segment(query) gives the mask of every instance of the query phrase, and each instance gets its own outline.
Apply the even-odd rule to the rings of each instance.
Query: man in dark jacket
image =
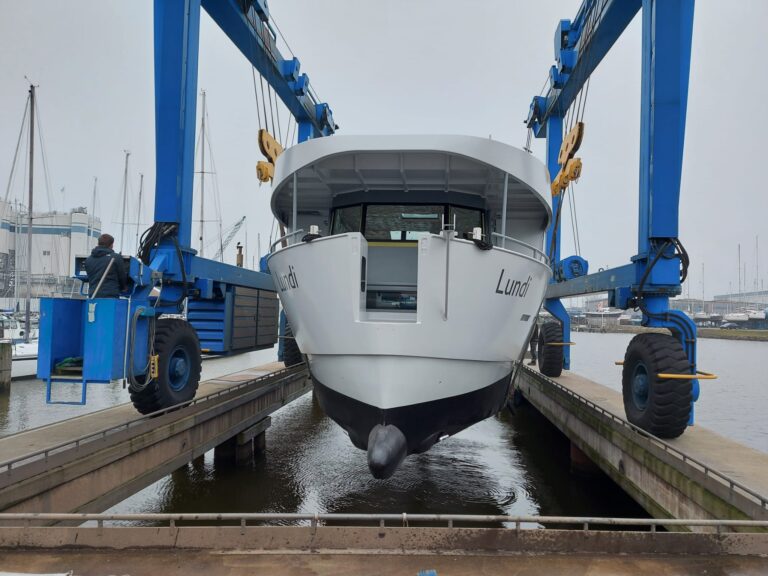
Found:
[[[89,297],[93,298],[98,286],[98,292],[94,297],[101,298],[118,298],[121,292],[127,289],[127,277],[121,255],[113,251],[114,239],[110,234],[103,234],[99,237],[97,246],[93,249],[91,255],[85,260],[85,269],[87,274],[89,286]]]

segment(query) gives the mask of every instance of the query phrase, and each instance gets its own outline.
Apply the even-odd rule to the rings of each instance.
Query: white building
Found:
[[[69,213],[57,212],[33,213],[31,263],[31,293],[34,298],[68,292],[76,285],[73,280],[75,256],[89,254],[102,230],[100,219],[88,215],[86,208],[73,208]],[[29,268],[27,254],[27,210],[24,206],[7,203],[0,200],[0,306],[7,309],[15,308],[17,300],[23,300],[26,294],[27,272]]]

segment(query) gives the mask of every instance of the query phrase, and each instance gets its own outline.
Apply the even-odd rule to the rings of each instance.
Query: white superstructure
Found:
[[[272,210],[289,233],[276,247],[268,262],[299,348],[306,354],[318,398],[326,413],[348,431],[353,444],[368,451],[369,466],[376,477],[389,477],[407,454],[424,451],[441,439],[497,412],[504,405],[514,364],[521,357],[542,302],[551,273],[542,249],[550,216],[548,174],[543,164],[525,152],[488,139],[457,136],[335,136],[306,142],[284,152],[276,166]]]

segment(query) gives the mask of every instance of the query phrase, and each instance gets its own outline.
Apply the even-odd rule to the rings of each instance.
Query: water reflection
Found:
[[[267,452],[250,466],[243,468],[219,461],[209,454],[115,507],[110,511],[195,512],[298,512],[365,513],[388,512],[533,515],[540,514],[646,516],[644,512],[616,486],[605,477],[588,479],[569,474],[567,440],[530,407],[519,409],[514,416],[506,412],[480,423],[434,447],[427,453],[409,457],[393,477],[386,481],[374,480],[368,472],[365,453],[352,447],[346,434],[323,414],[309,394],[272,416],[274,426],[268,431]]]
[[[569,473],[569,441],[531,407],[518,409],[514,415],[505,412],[444,441],[425,454],[409,457],[395,476],[386,481],[373,480],[368,472],[365,453],[354,448],[344,432],[325,416],[309,394],[273,415],[266,453],[245,469],[215,459],[212,452],[111,508],[111,512],[305,512],[372,513],[377,512],[626,516],[645,516],[645,512],[605,476],[589,478]],[[702,366],[720,374],[720,380],[703,384],[702,396],[697,406],[699,423],[754,447],[768,451],[768,434],[762,412],[768,401],[768,388],[762,385],[758,361],[766,349],[767,343],[702,340],[699,347]],[[43,382],[30,380],[11,383],[11,391],[0,392],[0,436],[129,401],[127,393],[119,384],[91,386],[88,406],[46,406]],[[573,364],[575,371],[615,389],[620,389],[620,371],[612,362],[622,357],[631,334],[574,334]],[[204,363],[204,379],[270,362],[275,351],[263,351]],[[57,388],[57,394],[78,397],[78,388]]]

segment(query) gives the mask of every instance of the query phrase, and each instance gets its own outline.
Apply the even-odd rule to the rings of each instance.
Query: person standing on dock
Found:
[[[530,342],[530,349],[531,359],[527,364],[531,366],[536,365],[537,361],[537,351],[539,336],[539,330],[538,323],[536,320],[534,327],[531,337]]]
[[[98,237],[98,245],[92,250],[91,255],[85,260],[85,266],[89,287],[89,298],[118,298],[121,292],[127,289],[127,279],[122,256],[113,250],[114,242],[113,236],[105,233]]]

